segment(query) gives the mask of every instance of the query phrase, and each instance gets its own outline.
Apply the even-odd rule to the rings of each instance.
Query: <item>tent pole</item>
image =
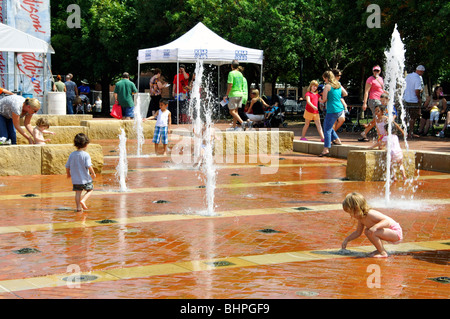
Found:
[[[260,92],[263,94],[261,95],[265,95],[265,93],[263,89],[263,60],[261,63],[260,78]]]
[[[139,89],[140,79],[140,64],[138,61],[138,75],[137,90],[139,94],[139,90],[140,88]]]
[[[17,71],[18,57],[17,52],[14,52],[14,92],[17,93],[18,91],[18,76]]]
[[[179,123],[180,114],[179,111],[179,87],[180,81],[178,73],[179,69],[179,60],[177,60],[177,71],[176,69],[177,79],[176,86],[177,90],[176,94],[177,108],[177,126]]]

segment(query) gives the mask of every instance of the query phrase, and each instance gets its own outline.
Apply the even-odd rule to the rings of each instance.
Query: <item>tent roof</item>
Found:
[[[7,52],[46,53],[50,53],[54,54],[55,52],[51,45],[43,40],[39,39],[19,30],[4,24],[0,22],[0,52]]]
[[[199,22],[196,26],[182,36],[171,42],[165,45],[153,48],[143,49],[139,50],[138,55],[138,60],[139,64],[146,63],[154,63],[177,62],[194,63],[199,59],[211,64],[215,64],[219,65],[226,64],[230,64],[234,58],[241,62],[248,63],[262,64],[263,60],[263,51],[261,50],[248,48],[234,44],[222,38],[205,26],[203,23]]]

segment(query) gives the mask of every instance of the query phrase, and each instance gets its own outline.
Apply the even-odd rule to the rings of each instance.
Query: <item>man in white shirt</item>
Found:
[[[406,110],[407,119],[409,120],[409,131],[408,136],[410,139],[413,135],[413,131],[416,120],[420,118],[421,114],[422,99],[421,95],[422,89],[422,78],[421,78],[425,71],[425,67],[421,65],[416,67],[416,71],[407,75],[405,80],[406,82],[406,86],[403,97]],[[418,135],[414,135],[414,137],[418,137]]]

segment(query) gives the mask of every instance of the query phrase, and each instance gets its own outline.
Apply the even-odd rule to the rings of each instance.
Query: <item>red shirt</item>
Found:
[[[175,92],[176,94],[178,90],[178,93],[187,93],[185,89],[189,84],[189,78],[187,79],[185,79],[183,74],[182,73],[178,73],[180,74],[175,75],[173,83],[177,85],[177,89],[176,87]],[[186,74],[189,76],[189,75],[187,72]],[[179,79],[181,79],[181,81],[178,80]],[[180,86],[180,81],[181,83],[181,85]]]
[[[308,92],[304,95],[310,97],[310,103],[317,107],[318,105],[319,98],[319,94],[317,93]],[[317,114],[319,113],[318,109],[316,110],[315,110],[307,103],[305,108],[308,112],[312,113]]]

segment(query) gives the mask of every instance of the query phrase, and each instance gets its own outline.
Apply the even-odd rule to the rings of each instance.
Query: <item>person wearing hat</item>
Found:
[[[419,65],[414,72],[407,75],[405,81],[406,85],[403,97],[405,107],[406,111],[407,120],[409,123],[409,128],[408,137],[418,137],[418,135],[413,134],[414,126],[415,122],[421,117],[422,98],[421,94],[423,89],[422,84],[422,76],[425,72],[425,68],[423,65]]]
[[[380,98],[384,91],[384,83],[383,79],[380,75],[381,73],[381,69],[379,65],[375,65],[372,70],[373,74],[366,81],[363,101],[363,105],[362,107],[364,112],[368,105],[373,115],[376,107],[382,104]]]

